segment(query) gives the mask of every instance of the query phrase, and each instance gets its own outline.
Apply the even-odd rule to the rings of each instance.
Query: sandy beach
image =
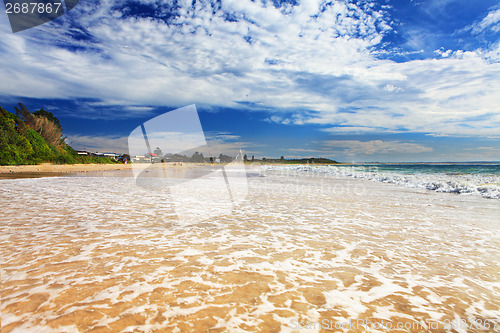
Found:
[[[57,164],[48,164],[32,165],[6,166],[0,166],[0,174],[11,173],[63,173],[86,172],[104,171],[117,170],[128,170],[132,168],[131,164],[72,164],[74,165],[64,164],[61,165]]]
[[[75,173],[91,173],[100,172],[115,171],[132,170],[134,165],[139,169],[143,169],[156,170],[166,168],[184,169],[198,167],[205,167],[209,168],[211,164],[195,163],[173,162],[166,163],[162,163],[150,164],[146,163],[140,164],[134,164],[130,163],[126,164],[54,164],[47,163],[38,165],[18,165],[14,166],[0,165],[0,176],[7,174],[34,174],[41,173],[46,174],[55,173],[53,174],[60,173],[68,174]]]
[[[2,180],[0,184],[0,241],[2,288],[1,318],[2,332],[379,332],[420,332],[425,331],[490,332],[500,313],[499,205],[495,200],[412,189],[358,179],[317,178],[268,172],[263,176],[248,178],[249,196],[230,213],[202,220],[198,219],[213,208],[207,203],[198,203],[190,221],[179,220],[168,193],[137,186],[133,177],[94,177],[89,174],[51,178]]]

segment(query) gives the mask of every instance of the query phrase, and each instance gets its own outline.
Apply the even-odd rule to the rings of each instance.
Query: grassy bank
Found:
[[[53,114],[42,109],[33,113],[31,113],[24,105],[20,104],[16,109],[16,114],[11,113],[0,107],[0,165],[31,165],[44,163],[65,164],[98,164],[119,163],[108,158],[85,156],[80,156],[67,144],[62,136],[62,128],[57,119]]]

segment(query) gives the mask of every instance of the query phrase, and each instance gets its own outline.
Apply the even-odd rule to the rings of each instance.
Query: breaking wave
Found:
[[[486,165],[488,168],[483,165],[473,166],[467,165],[467,172],[464,172],[464,165],[445,165],[439,168],[434,165],[399,165],[397,167],[370,165],[368,166],[270,166],[266,168],[269,170],[276,170],[300,172],[306,172],[330,175],[334,177],[348,177],[365,179],[379,182],[395,184],[411,188],[417,188],[430,190],[441,192],[474,195],[492,199],[500,199],[500,175],[498,173],[500,166],[496,165]]]

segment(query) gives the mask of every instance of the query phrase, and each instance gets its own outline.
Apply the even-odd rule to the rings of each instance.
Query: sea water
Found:
[[[325,173],[335,176],[345,176],[395,184],[413,188],[420,188],[442,192],[482,196],[486,198],[500,199],[500,163],[481,163],[437,163],[427,164],[423,163],[401,164],[366,164],[319,166],[271,166],[267,169],[278,170],[306,171],[314,173]]]

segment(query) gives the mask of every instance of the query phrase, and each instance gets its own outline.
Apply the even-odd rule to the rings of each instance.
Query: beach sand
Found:
[[[133,177],[132,169],[133,165],[129,163],[127,164],[62,164],[62,165],[46,163],[47,164],[33,165],[7,166],[0,166],[0,179],[32,178],[70,176],[78,175],[83,176],[92,176]],[[188,169],[201,165],[194,163],[178,163],[173,162],[169,163],[145,164],[136,165],[139,169],[146,168],[152,175],[156,175],[159,170],[168,169],[176,171]]]
[[[32,165],[8,166],[0,166],[0,175],[7,173],[21,173],[25,174],[32,173],[40,173],[44,174],[51,173],[63,173],[86,172],[106,171],[113,170],[129,170],[132,168],[131,164],[61,164],[62,165],[54,164],[48,164]]]
[[[2,332],[286,332],[422,332],[426,331],[491,332],[500,314],[500,210],[497,200],[412,189],[357,179],[341,179],[286,175],[269,172],[261,177],[248,178],[249,196],[230,213],[202,221],[179,221],[167,194],[136,186],[132,177],[103,177],[83,176],[0,180],[0,243],[2,287],[1,320]],[[197,215],[212,208],[200,202]]]

